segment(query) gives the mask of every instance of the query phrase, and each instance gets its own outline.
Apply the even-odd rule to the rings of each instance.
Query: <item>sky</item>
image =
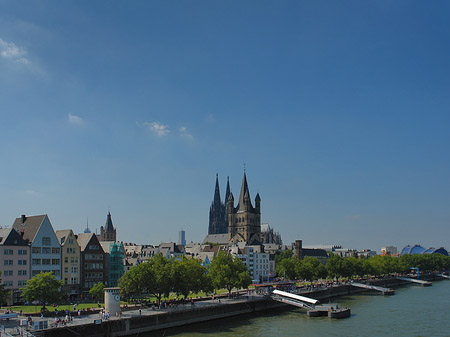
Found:
[[[154,244],[178,240],[178,230],[185,229],[187,241],[202,241],[207,232],[216,172],[224,198],[227,175],[235,197],[239,192],[245,165],[251,198],[261,194],[261,219],[280,233],[285,245],[302,238],[304,245],[337,244],[347,248],[380,250],[381,246],[416,244],[450,249],[450,2],[446,1],[283,1],[0,1],[0,225],[10,226],[19,215],[48,214],[55,230],[71,228],[76,233],[82,232],[88,223],[93,232],[105,223],[110,210],[119,241]]]

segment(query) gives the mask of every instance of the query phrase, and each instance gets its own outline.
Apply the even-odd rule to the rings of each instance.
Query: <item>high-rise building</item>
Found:
[[[179,233],[179,240],[178,244],[185,246],[186,246],[185,231],[183,230],[182,229]]]

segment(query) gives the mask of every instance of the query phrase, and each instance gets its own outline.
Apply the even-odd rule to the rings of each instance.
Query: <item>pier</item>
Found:
[[[308,309],[307,314],[310,317],[328,316],[330,318],[345,318],[350,317],[351,313],[350,308],[342,308],[337,305],[316,305],[320,302],[314,299],[303,296],[298,295],[283,291],[277,290],[273,291],[272,299],[287,304],[299,307]]]
[[[410,278],[402,277],[397,277],[397,279],[413,283],[417,283],[424,287],[431,286],[432,284],[432,282],[427,281],[423,280]]]
[[[365,284],[361,283],[353,282],[352,281],[351,286],[372,290],[378,291],[382,293],[382,295],[394,295],[395,293],[396,292],[392,289],[379,286]]]
[[[438,276],[446,279],[450,279],[450,276],[443,274],[435,274]]]

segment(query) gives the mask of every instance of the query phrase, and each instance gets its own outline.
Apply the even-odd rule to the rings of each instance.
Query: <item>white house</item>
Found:
[[[30,217],[23,215],[19,218],[16,219],[12,227],[15,229],[21,234],[22,238],[30,243],[31,247],[31,278],[42,272],[51,272],[55,275],[56,279],[61,280],[61,246],[50,221],[47,215],[30,216]]]

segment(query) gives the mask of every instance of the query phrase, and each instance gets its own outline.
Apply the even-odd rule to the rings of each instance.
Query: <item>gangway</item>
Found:
[[[443,274],[435,274],[438,276],[443,278],[450,279],[450,276]]]
[[[315,305],[320,301],[317,300],[302,296],[278,290],[274,290],[273,293],[272,298],[277,301],[303,308],[310,309],[314,309]]]
[[[423,287],[427,286],[431,286],[432,284],[431,282],[423,280],[409,278],[403,277],[397,277],[397,279],[407,281],[409,282],[421,284]]]
[[[379,291],[383,294],[381,295],[394,295],[395,291],[393,290],[394,289],[377,286],[365,284],[362,283],[352,282],[351,285],[357,287],[366,289],[371,290]]]

